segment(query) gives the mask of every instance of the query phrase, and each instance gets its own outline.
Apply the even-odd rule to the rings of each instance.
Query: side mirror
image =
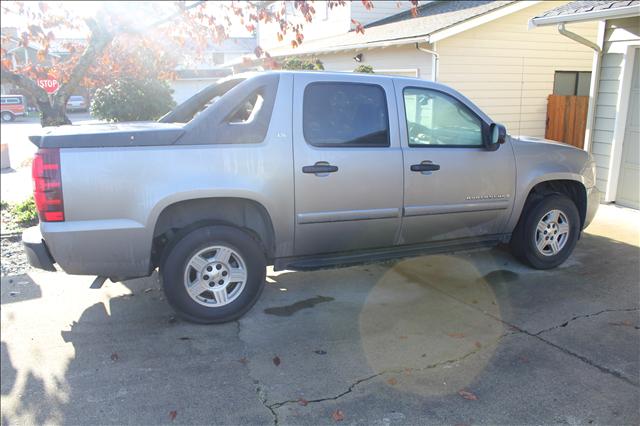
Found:
[[[493,151],[498,149],[499,145],[505,143],[506,139],[506,129],[503,125],[496,123],[492,123],[489,128],[489,136],[487,141],[486,148]]]

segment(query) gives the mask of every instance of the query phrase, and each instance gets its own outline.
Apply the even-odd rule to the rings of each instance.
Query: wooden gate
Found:
[[[583,149],[589,97],[587,96],[571,96],[549,95],[548,99],[545,138],[561,142]]]

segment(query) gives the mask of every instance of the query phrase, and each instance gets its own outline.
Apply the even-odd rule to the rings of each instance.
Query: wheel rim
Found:
[[[539,222],[536,228],[534,236],[534,240],[538,251],[545,256],[551,256],[556,255],[563,249],[567,242],[570,234],[570,229],[569,222],[566,215],[562,211],[554,209],[546,213]]]
[[[2,114],[2,117],[3,121],[9,121],[11,120],[11,116],[10,115],[5,113],[6,114]]]
[[[203,306],[212,307],[220,307],[231,303],[238,298],[244,289],[247,279],[247,271],[244,260],[236,251],[229,247],[220,245],[208,247],[199,251],[190,258],[185,269],[184,278],[185,289],[192,299]]]

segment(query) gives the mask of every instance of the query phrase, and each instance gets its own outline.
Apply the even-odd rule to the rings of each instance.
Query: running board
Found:
[[[336,268],[403,258],[432,254],[447,253],[495,246],[505,239],[505,235],[492,235],[492,236],[480,239],[467,239],[425,244],[411,245],[355,252],[334,253],[330,254],[281,258],[274,261],[274,270],[295,270],[302,271],[329,268]]]

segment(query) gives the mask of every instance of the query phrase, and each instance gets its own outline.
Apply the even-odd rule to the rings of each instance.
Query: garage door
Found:
[[[640,109],[639,105],[640,91],[640,76],[639,72],[640,54],[640,49],[636,49],[631,85],[631,89],[628,112],[622,150],[622,157],[620,173],[617,192],[616,203],[637,209],[640,209]]]

